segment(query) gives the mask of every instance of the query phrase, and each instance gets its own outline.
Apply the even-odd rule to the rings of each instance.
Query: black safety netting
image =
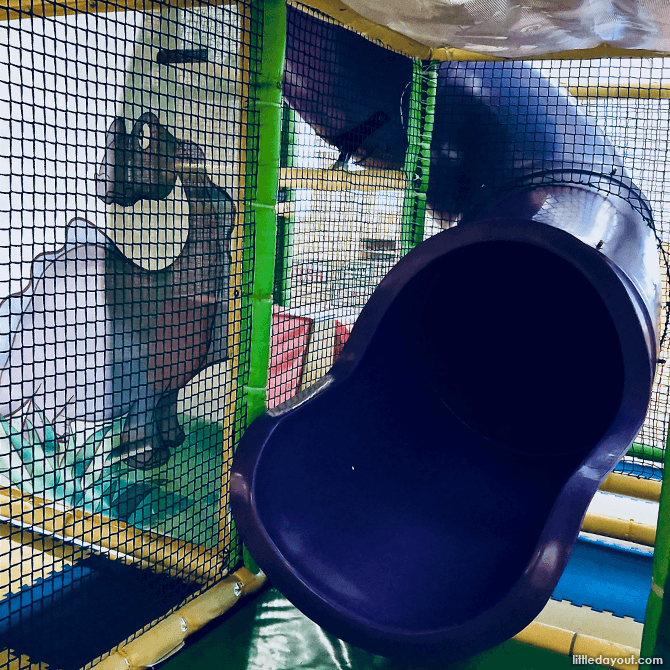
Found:
[[[669,226],[664,206],[670,87],[667,59],[548,60],[529,62],[466,62],[434,63],[434,100],[421,84],[431,66],[413,67],[411,60],[333,24],[332,20],[300,5],[289,9],[282,166],[273,333],[275,350],[271,364],[270,401],[277,403],[324,375],[341,350],[358,315],[380,280],[408,249],[404,241],[422,231],[424,238],[492,210],[503,196],[526,189],[577,186],[628,202],[654,232],[661,266],[662,296],[659,363],[650,407],[644,426],[617,470],[643,478],[660,479],[668,425],[668,334],[666,329]],[[406,149],[419,146],[429,158],[430,182],[425,220],[412,202],[418,174]],[[580,209],[579,196],[572,203],[560,216],[570,218]],[[434,112],[433,132],[419,122]]]
[[[252,228],[247,181],[255,175],[242,138],[255,133],[246,112],[250,72],[257,69],[260,20],[245,3],[188,9],[166,7],[144,13],[111,4],[97,7],[98,13],[40,17],[14,16],[0,24],[0,362],[0,644],[0,667],[14,667],[22,658],[63,670],[85,666],[227,574],[242,558],[228,508],[227,477],[241,415],[239,350],[249,338],[242,324],[242,295],[249,295],[250,272],[244,269],[241,248],[251,248]],[[44,14],[62,14],[61,8],[44,3]]]
[[[67,670],[88,664],[225,575],[241,560],[241,548],[230,519],[227,484],[231,455],[246,421],[244,401],[252,313],[249,307],[255,240],[251,200],[257,174],[248,138],[258,132],[249,109],[249,88],[258,69],[260,15],[241,2],[225,6],[136,12],[106,4],[104,13],[12,18],[0,25],[0,137],[0,479],[0,668],[29,662]],[[670,214],[665,212],[670,88],[666,59],[420,64],[290,4],[288,16],[268,399],[272,407],[321,378],[339,355],[361,310],[382,278],[415,243],[486,209],[504,193],[536,186],[582,185],[629,202],[656,233],[663,277],[662,348],[650,409],[644,427],[618,469],[642,477],[660,479],[668,422],[667,255],[670,251]]]

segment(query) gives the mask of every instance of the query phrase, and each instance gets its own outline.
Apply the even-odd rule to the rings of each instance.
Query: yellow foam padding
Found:
[[[0,666],[5,670],[49,670],[50,666],[45,663],[32,663],[29,657],[24,655],[20,656],[16,654],[13,650],[9,650],[5,649],[0,651]]]
[[[149,629],[126,644],[122,644],[109,656],[93,666],[98,670],[143,670],[169,657],[183,646],[185,638],[228,610],[243,596],[257,591],[265,582],[265,575],[255,575],[244,567],[237,571],[165,618],[156,622]]]
[[[568,656],[585,656],[593,659],[606,658],[615,662],[609,662],[608,666],[625,670],[636,666],[630,661],[639,659],[639,648],[624,645],[534,621],[522,631],[513,638],[520,642]]]
[[[406,185],[404,173],[397,170],[369,169],[352,171],[311,168],[280,168],[279,186],[283,188],[306,188],[319,191],[337,191],[354,190],[361,191],[394,190],[403,191]]]
[[[615,473],[611,473],[600,486],[601,491],[654,502],[660,502],[661,486],[661,481],[645,479],[640,479],[632,476]]]
[[[640,655],[640,649],[618,644],[586,635],[580,634],[576,634],[572,652],[573,657],[578,656],[584,656],[595,659],[604,658],[612,660],[609,666],[623,670],[628,670],[635,665]]]
[[[86,554],[66,544],[55,542],[51,538],[36,536],[27,532],[18,532],[5,524],[0,524],[0,599],[4,599],[11,593],[16,593],[24,587],[31,587],[36,580],[47,579],[52,573],[62,571],[66,566],[71,565]]]
[[[575,632],[540,623],[534,621],[530,624],[513,638],[520,642],[555,652],[564,655],[570,655],[574,639],[576,634]]]
[[[600,86],[573,86],[567,87],[571,95],[580,98],[622,98],[645,99],[670,99],[670,85],[657,82],[651,82],[641,85],[635,82],[625,84]]]
[[[126,523],[97,514],[90,514],[82,510],[47,501],[35,496],[26,496],[12,489],[0,488],[0,521],[7,525],[42,534],[53,535],[58,539],[75,539],[85,547],[102,553],[113,559],[118,559],[160,572],[166,572],[181,579],[204,583],[225,574],[226,565],[223,556],[194,544],[140,530]]]
[[[633,520],[629,520],[619,519],[599,514],[587,513],[584,518],[582,525],[582,531],[616,539],[632,542],[646,546],[653,547],[655,543],[656,533],[656,528],[650,525],[639,523]]]
[[[588,512],[594,514],[600,514],[625,520],[632,519],[638,523],[645,524],[649,526],[656,527],[658,519],[659,504],[653,502],[602,491],[598,491],[595,495],[588,507]]]
[[[31,16],[45,17],[58,16],[84,12],[91,13],[126,11],[153,11],[165,6],[180,7],[200,6],[204,7],[222,4],[233,4],[228,0],[217,2],[210,2],[194,0],[120,0],[116,2],[107,2],[103,0],[57,0],[57,2],[46,0],[0,0],[0,20],[9,20]]]
[[[542,611],[536,618],[536,622],[568,630],[578,631],[583,634],[611,642],[638,649],[640,648],[644,625],[630,617],[618,617],[608,612],[597,612],[588,606],[576,606],[568,601],[562,601],[550,600]]]
[[[247,177],[247,166],[250,162],[247,143],[249,115],[248,105],[242,104],[240,112],[238,129],[239,137],[239,145],[236,165],[238,173],[235,179],[237,189],[233,197],[236,203],[235,226],[231,236],[230,263],[228,282],[228,319],[227,331],[228,353],[230,360],[230,385],[226,390],[223,424],[225,450],[223,455],[226,460],[230,457],[234,441],[239,401],[238,396],[238,372],[242,345],[243,283],[247,281],[244,270],[245,232],[246,202],[251,199]],[[232,533],[233,522],[230,505],[229,468],[223,467],[221,474],[221,493],[219,503],[219,543],[226,548]],[[244,42],[239,48],[240,64],[230,72],[229,79],[233,79],[241,100],[248,100],[250,81],[250,46]],[[242,9],[240,27],[245,35],[249,35],[252,27],[251,6],[245,5]]]

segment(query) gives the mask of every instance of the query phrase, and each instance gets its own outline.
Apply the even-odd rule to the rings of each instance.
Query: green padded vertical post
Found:
[[[642,657],[654,657],[657,645],[657,641],[666,585],[670,585],[668,574],[670,570],[670,428],[666,444],[662,485],[659,508],[652,573],[652,585],[646,612],[641,651]]]
[[[295,200],[294,190],[289,186],[285,186],[280,189],[279,193],[283,211],[277,218],[277,246],[276,250],[274,304],[285,307],[290,303],[290,282],[289,271],[292,253],[293,231],[293,221],[292,204]],[[281,138],[280,167],[289,169],[295,167],[295,130],[296,126],[295,113],[288,105],[284,103],[282,119]]]
[[[253,234],[246,239],[253,241],[253,267],[249,300],[249,321],[246,325],[251,328],[249,356],[248,379],[244,389],[247,425],[265,410],[270,347],[272,300],[274,281],[277,221],[276,210],[279,173],[283,68],[286,37],[286,9],[284,0],[264,0],[260,5],[262,14],[257,35],[259,61],[254,69],[253,53],[249,100],[249,118],[252,132],[257,131],[257,149],[251,144],[250,159],[253,164],[248,166],[248,174],[255,174],[255,187],[252,193],[250,211],[254,226]]]
[[[405,254],[423,241],[426,210],[426,195],[428,188],[430,157],[430,147],[434,122],[438,62],[414,61],[408,120],[408,146],[405,162],[405,172],[407,183],[404,199],[401,234],[401,254]]]
[[[238,434],[265,410],[270,350],[272,305],[277,227],[276,209],[279,174],[281,121],[282,115],[282,81],[286,36],[286,0],[259,0],[250,7],[249,36],[249,61],[250,67],[247,117],[245,182],[250,196],[244,218],[244,245],[242,263],[242,286],[246,293],[242,295],[241,329],[251,334],[240,342],[239,368],[239,381],[241,392],[238,397],[235,425]],[[255,573],[259,568],[244,547],[244,565]]]

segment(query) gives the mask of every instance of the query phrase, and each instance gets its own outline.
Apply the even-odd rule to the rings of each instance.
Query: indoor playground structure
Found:
[[[587,664],[624,668],[670,663],[670,606],[663,594],[670,569],[670,332],[668,328],[670,261],[670,9],[653,2],[434,0],[226,0],[4,0],[0,15],[0,670],[180,670],[555,669]]]

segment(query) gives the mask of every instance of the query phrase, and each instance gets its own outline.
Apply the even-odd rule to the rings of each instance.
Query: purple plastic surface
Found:
[[[418,246],[389,273],[364,309],[329,376],[333,380],[296,407],[258,418],[246,432],[235,457],[232,475],[232,509],[243,540],[276,587],[316,622],[353,644],[384,655],[459,659],[489,648],[519,632],[540,612],[558,582],[593,494],[626,450],[645,416],[654,371],[655,351],[649,347],[648,321],[639,318],[643,304],[634,288],[601,253],[555,227],[530,221],[508,219],[474,222],[444,232]],[[490,276],[503,263],[517,271],[497,276],[496,299],[491,301]]]
[[[330,374],[300,396],[254,421],[242,438],[232,467],[231,506],[242,539],[275,586],[309,617],[348,642],[386,656],[453,660],[473,655],[508,639],[529,624],[548,600],[566,564],[591,497],[628,448],[646,415],[657,357],[660,272],[648,207],[601,130],[566,97],[523,63],[445,63],[440,66],[427,203],[436,218],[460,223],[419,245],[393,268],[367,303]],[[285,96],[321,136],[370,165],[398,166],[407,146],[402,124],[412,63],[353,34],[289,9]],[[356,150],[342,142],[348,131],[376,118],[385,119]]]

